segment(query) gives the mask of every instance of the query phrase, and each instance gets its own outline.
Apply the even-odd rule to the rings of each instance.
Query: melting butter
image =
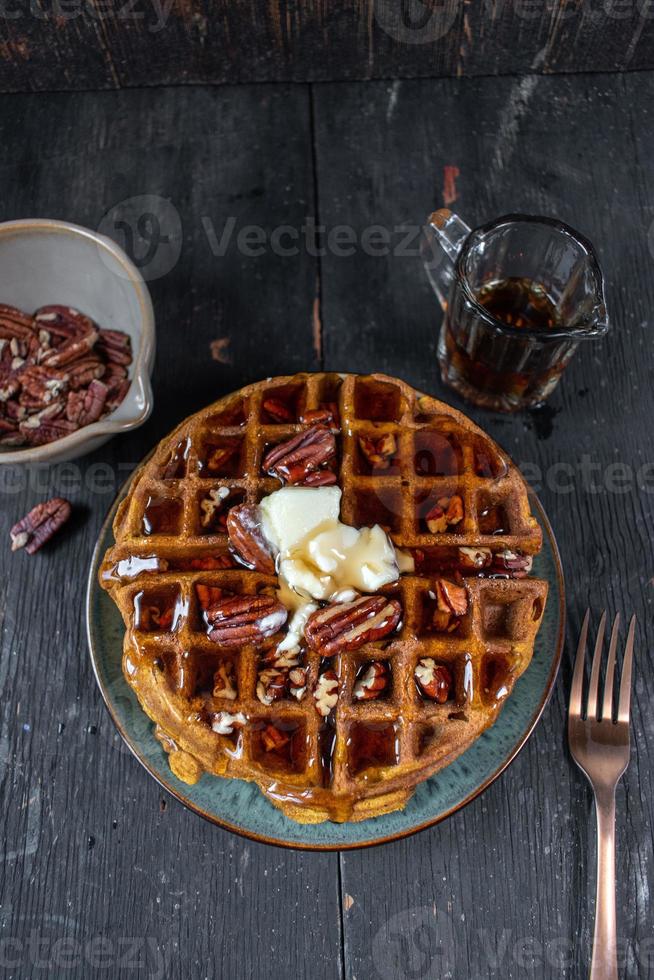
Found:
[[[382,586],[397,581],[401,571],[413,570],[413,559],[395,549],[389,537],[379,525],[358,529],[344,524],[339,520],[341,491],[338,487],[299,488],[286,486],[261,500],[262,529],[277,555],[277,569],[280,582],[280,599],[287,607],[297,611],[309,600],[332,600],[344,592],[375,592]]]

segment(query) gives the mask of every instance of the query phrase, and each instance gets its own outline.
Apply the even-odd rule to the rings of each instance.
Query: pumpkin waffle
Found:
[[[258,382],[226,397],[183,422],[138,470],[114,521],[115,544],[105,556],[99,578],[120,609],[126,627],[123,670],[168,754],[174,775],[192,784],[206,773],[255,781],[268,798],[291,818],[303,822],[359,820],[403,807],[418,784],[453,761],[493,722],[530,659],[547,597],[547,582],[529,576],[531,557],[541,548],[541,531],[530,511],[527,488],[511,460],[463,414],[389,376],[307,374]],[[327,655],[308,626],[300,649],[282,655],[276,650],[286,631],[276,598],[279,582],[272,566],[247,567],[229,543],[227,515],[237,505],[255,505],[281,486],[279,474],[284,480],[341,487],[341,521],[358,528],[381,524],[399,550],[413,557],[414,568],[377,591],[400,616],[392,631]],[[330,430],[334,449],[299,481],[295,456],[285,455],[285,444],[300,441],[300,472],[304,461],[300,435]],[[213,607],[225,595],[233,607],[258,601],[262,609],[254,642],[247,630],[227,639],[231,613]]]

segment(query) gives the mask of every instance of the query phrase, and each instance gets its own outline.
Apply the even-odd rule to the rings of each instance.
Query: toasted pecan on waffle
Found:
[[[464,415],[390,377],[316,374],[272,379],[246,387],[184,421],[137,472],[114,521],[115,544],[105,556],[99,579],[119,607],[126,626],[123,669],[167,752],[173,773],[191,783],[205,773],[256,781],[269,800],[300,822],[359,820],[403,807],[419,783],[452,762],[497,718],[501,706],[530,662],[547,595],[547,583],[529,576],[531,558],[541,547],[541,530],[530,512],[526,485],[508,457]],[[355,527],[382,525],[398,548],[414,557],[414,570],[378,590],[377,598],[358,597],[314,611],[299,649],[281,650],[288,620],[277,591],[279,583],[263,540],[228,538],[228,514],[245,513],[284,483],[319,486],[337,483],[342,490],[341,521]]]

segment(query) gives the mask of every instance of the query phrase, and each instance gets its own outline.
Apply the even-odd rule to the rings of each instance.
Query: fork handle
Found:
[[[590,980],[618,980],[617,958],[615,863],[615,788],[596,790],[595,796],[597,823],[597,856],[598,862],[594,938]]]

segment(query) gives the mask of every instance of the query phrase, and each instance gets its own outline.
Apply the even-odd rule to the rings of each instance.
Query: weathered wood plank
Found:
[[[352,227],[357,243],[373,224],[391,230],[404,223],[419,223],[446,198],[472,224],[512,211],[553,214],[572,224],[596,242],[604,265],[613,331],[604,343],[580,350],[547,411],[509,418],[469,409],[440,383],[434,357],[439,316],[417,255],[370,255],[358,244],[349,258],[329,252],[322,258],[322,336],[327,369],[389,370],[469,411],[533,476],[540,469],[540,491],[558,537],[568,581],[568,650],[554,699],[536,733],[509,771],[479,800],[441,826],[403,842],[341,857],[347,977],[578,977],[586,975],[592,926],[593,860],[587,853],[594,839],[589,790],[568,757],[564,736],[565,698],[570,678],[570,652],[586,605],[639,614],[633,762],[619,792],[619,934],[626,946],[625,976],[652,977],[648,894],[654,875],[652,820],[654,725],[648,705],[652,696],[652,462],[654,456],[651,336],[654,293],[651,276],[654,199],[647,169],[654,147],[650,114],[654,80],[651,75],[382,83],[316,87],[315,106],[319,211],[327,230],[341,224]]]
[[[345,0],[337,5],[308,0],[302,4],[273,0],[261,5],[249,0],[118,0],[114,3],[59,0],[40,8],[26,0],[12,0],[3,9],[5,26],[0,48],[0,91],[102,88],[172,84],[265,81],[315,81],[378,78],[509,74],[530,71],[557,72],[629,70],[653,67],[654,22],[648,4],[637,0],[585,0],[579,3],[488,0],[475,4],[452,0],[401,0]]]
[[[300,224],[313,197],[308,100],[305,88],[241,88],[237,90],[132,92],[76,96],[11,96],[0,100],[2,216],[50,215],[97,227],[107,210],[135,195],[156,195],[147,206],[166,221],[165,198],[180,216],[180,258],[164,277],[150,282],[158,323],[159,350],[154,379],[156,411],[147,426],[75,464],[36,472],[1,467],[0,566],[0,786],[0,971],[3,976],[190,978],[302,975],[308,949],[314,976],[333,979],[340,957],[337,856],[287,853],[243,840],[209,825],[166,796],[123,747],[94,682],[84,634],[83,594],[93,544],[115,489],[142,455],[182,416],[229,390],[268,373],[299,370],[314,363],[311,316],[316,274],[315,260],[303,252],[293,258],[244,256],[232,238],[223,258],[212,254],[201,219],[210,217],[218,234],[230,215],[241,224]],[[70,530],[37,557],[8,553],[8,527],[39,500],[52,492],[65,492],[79,515]],[[219,352],[231,359],[225,364],[211,359],[210,342],[223,336],[230,340]],[[122,208],[135,220],[140,210]]]

